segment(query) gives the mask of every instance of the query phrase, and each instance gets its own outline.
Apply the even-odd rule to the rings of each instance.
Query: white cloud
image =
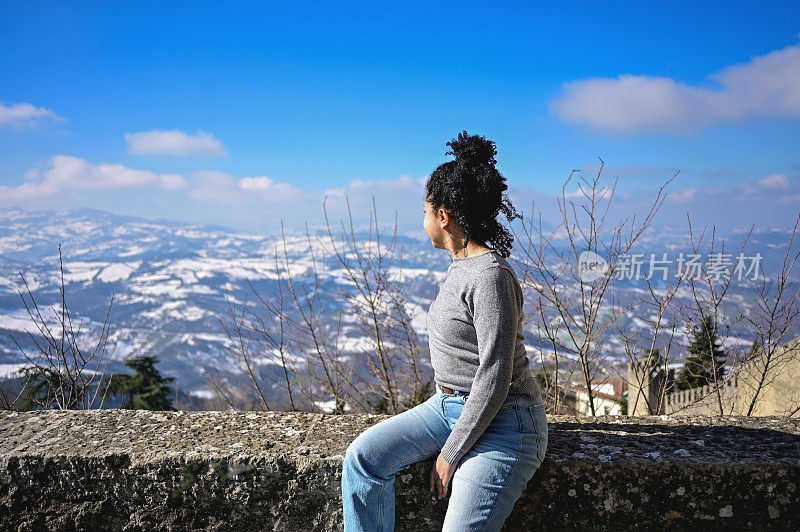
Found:
[[[420,230],[423,215],[422,204],[425,178],[415,178],[405,175],[394,179],[370,180],[355,179],[342,187],[329,189],[321,193],[302,189],[290,183],[280,182],[271,177],[261,176],[238,178],[222,172],[206,170],[193,173],[188,193],[189,197],[200,202],[214,203],[213,214],[226,217],[225,224],[241,227],[243,223],[264,225],[275,228],[283,222],[296,230],[303,231],[306,224],[313,229],[325,229],[328,222],[334,227],[338,226],[340,220],[348,224],[347,198],[351,208],[354,224],[368,224],[374,219],[372,199],[374,195],[379,221],[382,225],[393,224],[396,213],[400,227],[410,224],[415,232]]]
[[[330,198],[344,200],[345,196],[349,197],[350,201],[371,201],[370,196],[374,195],[391,194],[406,194],[418,196],[418,203],[422,205],[424,186],[428,176],[416,178],[406,175],[402,175],[398,177],[390,179],[379,179],[368,181],[357,179],[352,180],[349,184],[344,187],[329,189],[323,193]]]
[[[94,190],[102,190],[149,186],[157,186],[167,190],[177,190],[186,187],[186,181],[182,176],[175,174],[157,174],[153,172],[128,168],[119,164],[93,164],[73,156],[59,155],[52,158],[47,169],[43,171],[28,171],[25,176],[26,182],[17,186],[0,186],[0,197],[3,203],[27,202],[56,197],[66,191],[75,189]]]
[[[310,197],[306,192],[287,183],[279,183],[268,177],[263,177],[246,177],[240,180],[238,184],[239,188],[245,192],[251,192],[260,195],[261,199],[278,202],[301,201]]]
[[[276,203],[299,202],[308,201],[317,197],[291,184],[278,182],[268,177],[247,177],[239,179],[222,172],[205,170],[195,172],[195,185],[189,193],[190,198],[202,201],[219,201],[227,203],[240,203],[259,202]]]
[[[586,197],[591,197],[591,187],[580,185],[574,191],[565,191],[563,196],[567,199],[576,199],[583,200],[588,198]],[[611,194],[611,188],[604,186],[597,190],[595,194],[597,199],[604,199]]]
[[[10,105],[5,105],[0,102],[0,127],[6,126],[19,127],[34,126],[46,121],[64,121],[52,111],[48,109],[40,107],[36,107],[28,103],[21,103]]]
[[[697,188],[690,188],[688,189],[680,190],[669,193],[669,197],[674,201],[679,202],[691,202],[696,198],[698,190]]]
[[[395,178],[369,180],[354,179],[344,187],[326,189],[323,194],[325,209],[333,226],[338,224],[338,219],[348,223],[351,214],[355,224],[369,224],[377,216],[379,224],[392,227],[396,218],[401,230],[406,228],[415,232],[422,231],[421,226],[423,215],[424,187],[428,176],[416,177],[402,175]]]
[[[773,116],[784,117],[800,117],[800,45],[792,45],[765,55],[753,57],[749,62],[728,66],[708,76],[718,87],[686,85],[670,78],[627,74],[612,78],[597,78],[563,84],[561,96],[549,103],[549,110],[565,122],[583,124],[598,132],[624,134],[643,132],[660,132],[687,133],[713,124]]]
[[[236,179],[229,175],[221,172],[208,170],[194,172],[194,182],[188,194],[190,198],[201,201],[209,201],[229,203],[242,203],[247,201],[247,197],[239,192]]]
[[[751,199],[772,194],[778,194],[777,200],[785,195],[784,192],[790,190],[790,182],[787,176],[782,173],[775,173],[753,181],[748,182],[739,187],[740,197]]]
[[[16,186],[8,186],[0,185],[0,204],[6,205],[10,205],[54,197],[59,189],[51,183],[42,182],[38,183],[31,182]]]
[[[758,180],[757,183],[761,188],[770,189],[785,190],[789,189],[789,182],[788,178],[785,174],[779,173],[775,173]]]
[[[178,130],[160,131],[154,130],[149,132],[131,133],[126,133],[124,137],[127,143],[129,153],[139,154],[160,155],[222,157],[227,155],[225,148],[213,135],[199,131],[193,136]]]
[[[785,173],[774,173],[761,178],[752,180],[729,187],[707,186],[700,189],[696,188],[690,188],[669,193],[669,197],[674,201],[686,203],[701,199],[705,202],[728,206],[739,202],[751,205],[758,201],[764,204],[794,202],[799,197],[796,193],[792,194],[791,182]]]
[[[159,184],[163,189],[168,190],[180,190],[186,188],[187,184],[186,180],[183,176],[176,174],[160,174],[159,177]]]

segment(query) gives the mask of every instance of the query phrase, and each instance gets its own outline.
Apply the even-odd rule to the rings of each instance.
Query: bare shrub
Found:
[[[274,384],[285,390],[288,397],[288,405],[279,405],[289,410],[302,410],[301,405],[295,402],[297,388],[301,386],[292,356],[292,338],[287,311],[286,291],[276,248],[275,253],[275,268],[279,291],[269,297],[262,297],[255,289],[248,278],[248,284],[260,304],[254,304],[255,310],[248,306],[248,295],[244,294],[244,300],[239,307],[231,299],[230,294],[226,291],[230,322],[227,326],[221,318],[219,322],[227,338],[227,353],[240,373],[245,376],[245,389],[234,386],[220,376],[218,371],[201,359],[204,369],[204,378],[216,394],[217,398],[235,410],[274,410],[276,405],[270,403],[270,390]],[[279,366],[282,374],[280,378],[273,377],[268,370],[275,365]]]
[[[342,221],[342,238],[344,246],[337,245],[337,240],[332,233],[326,209],[325,218],[333,256],[341,267],[349,287],[340,287],[336,292],[358,323],[365,342],[360,351],[360,358],[371,378],[365,378],[356,372],[353,377],[360,384],[352,383],[361,391],[362,386],[378,399],[368,402],[373,410],[395,414],[425,399],[430,390],[430,379],[424,379],[418,365],[420,351],[419,342],[403,303],[406,299],[402,277],[402,249],[399,254],[400,266],[397,279],[392,279],[392,264],[394,260],[397,232],[396,214],[392,237],[384,248],[381,244],[381,234],[373,196],[373,209],[370,214],[369,236],[366,242],[357,243],[348,197],[347,202],[350,229],[349,234]],[[375,230],[373,242],[373,221]]]
[[[622,266],[621,262],[643,233],[652,225],[654,217],[666,197],[665,188],[678,174],[667,180],[660,188],[644,220],[637,225],[635,216],[620,221],[606,234],[607,217],[616,189],[617,179],[612,188],[599,186],[604,163],[601,158],[600,170],[591,180],[579,175],[578,191],[580,196],[578,202],[567,196],[567,187],[575,175],[574,170],[562,186],[561,196],[558,201],[559,217],[557,226],[549,232],[544,231],[540,213],[537,227],[532,206],[531,222],[522,221],[523,238],[516,238],[521,256],[521,282],[532,295],[534,310],[529,315],[537,335],[545,344],[539,346],[540,357],[546,370],[544,381],[549,411],[559,412],[564,390],[576,372],[588,392],[591,415],[596,415],[593,382],[599,375],[606,357],[605,336],[610,328],[618,326],[625,313],[635,308],[637,302],[622,302],[615,295],[613,280]],[[593,280],[581,280],[578,265],[582,252],[591,252],[601,256],[607,261],[607,268]],[[566,238],[565,246],[557,245],[556,238]],[[546,357],[546,348],[552,349],[552,355]]]
[[[46,316],[46,311],[40,308],[24,276],[20,271],[20,276],[26,292],[18,291],[27,312],[41,339],[28,330],[28,335],[35,348],[33,354],[29,354],[12,335],[13,341],[29,363],[23,370],[25,381],[21,395],[24,401],[24,408],[61,409],[94,409],[101,387],[106,386],[98,404],[101,409],[108,389],[108,383],[104,376],[108,364],[104,362],[105,347],[110,328],[109,318],[114,299],[112,295],[101,329],[94,343],[87,348],[83,347],[84,321],[74,324],[66,294],[62,254],[59,244],[60,288],[60,308],[51,306],[52,317]],[[20,403],[16,399],[13,404]]]
[[[788,336],[800,319],[800,274],[795,267],[800,256],[800,249],[795,249],[794,244],[800,218],[799,214],[792,231],[780,269],[771,285],[762,267],[760,280],[753,280],[756,303],[755,309],[744,316],[755,338],[753,345],[740,365],[739,370],[746,367],[754,378],[738,380],[748,389],[749,402],[746,406],[746,415],[752,415],[758,401],[762,396],[762,392],[784,371],[787,364],[800,360],[800,344],[796,342],[787,344]],[[800,403],[797,409],[786,413],[792,415],[800,409]]]
[[[728,296],[734,276],[728,271],[722,258],[728,256],[725,252],[726,241],[716,237],[716,228],[712,225],[708,251],[708,256],[713,259],[705,262],[699,261],[693,271],[683,271],[684,282],[689,290],[688,300],[683,300],[678,308],[686,330],[700,331],[707,344],[705,348],[711,351],[715,350],[714,338],[717,334],[722,338],[728,337],[731,330],[743,319],[743,313],[740,307],[736,313],[726,312],[726,306],[729,302]],[[711,359],[709,389],[715,395],[719,416],[731,412],[734,406],[725,402],[722,397],[722,384],[732,377],[730,373],[725,377],[725,365],[737,357],[730,346],[727,360],[712,355]],[[692,226],[691,218],[687,216],[691,249],[690,257],[701,257],[706,228],[696,235]],[[753,230],[752,226],[740,248],[738,255],[742,256]],[[693,375],[691,364],[685,364],[685,371],[696,378],[703,375]],[[704,325],[707,319],[714,325],[711,329]]]
[[[629,390],[636,390],[635,396],[628,395],[628,415],[636,412],[640,402],[644,401],[648,414],[662,414],[666,395],[672,390],[671,383],[666,378],[669,374],[669,365],[672,360],[675,349],[679,344],[675,336],[679,331],[679,323],[672,317],[679,313],[679,302],[676,297],[682,283],[682,278],[662,289],[655,288],[648,277],[646,294],[639,298],[631,310],[637,310],[645,327],[633,329],[619,325],[615,327],[615,336],[624,349],[628,368],[640,366],[641,370],[622,376]],[[655,391],[651,394],[642,391],[651,389]]]
[[[387,247],[382,247],[376,212],[371,213],[369,241],[357,242],[350,212],[350,233],[343,227],[341,242],[334,237],[325,211],[329,239],[324,243],[318,236],[314,242],[306,225],[306,243],[311,262],[310,271],[298,282],[287,249],[287,237],[282,227],[283,254],[279,260],[277,245],[275,251],[276,288],[268,295],[260,293],[248,278],[249,289],[256,296],[250,305],[246,299],[239,305],[229,302],[229,326],[220,321],[228,340],[228,354],[245,376],[247,402],[260,409],[276,408],[269,402],[269,389],[277,386],[287,394],[289,410],[322,411],[322,404],[330,402],[325,411],[341,414],[347,410],[398,412],[426,400],[431,391],[431,379],[425,379],[418,363],[422,350],[418,337],[405,306],[407,296],[402,279],[402,249],[398,279],[392,278],[397,226],[395,219],[394,235]],[[364,341],[354,363],[347,362],[342,344],[342,323],[345,316],[357,324]],[[208,364],[204,363],[206,380],[222,401],[232,408],[241,408],[242,401],[234,399],[232,387]],[[327,288],[325,282],[330,275],[325,268],[326,254],[341,266],[337,279],[344,277],[347,287],[335,282],[333,289]],[[334,326],[327,320],[324,295],[330,296],[340,307]],[[280,378],[264,376],[260,370],[266,363],[280,368]],[[374,244],[372,238],[373,216],[376,230]],[[358,372],[360,367],[366,368],[366,375]],[[322,250],[319,263],[316,249]]]

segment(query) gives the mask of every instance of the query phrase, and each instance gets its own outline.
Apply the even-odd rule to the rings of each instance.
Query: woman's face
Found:
[[[436,243],[443,241],[443,236],[442,231],[439,231],[442,225],[442,219],[433,212],[433,207],[429,202],[425,201],[424,204],[424,214],[423,227],[431,239],[433,246],[437,248],[441,247],[443,245]]]

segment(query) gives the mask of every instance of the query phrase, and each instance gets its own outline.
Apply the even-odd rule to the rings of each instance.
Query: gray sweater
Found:
[[[431,359],[436,383],[459,391],[470,392],[461,413],[441,451],[444,459],[451,464],[457,464],[488,427],[509,393],[518,393],[534,399],[540,394],[539,387],[529,369],[529,361],[523,343],[523,294],[515,272],[509,263],[495,250],[464,258],[454,258],[448,270],[447,276],[429,310],[427,321]]]

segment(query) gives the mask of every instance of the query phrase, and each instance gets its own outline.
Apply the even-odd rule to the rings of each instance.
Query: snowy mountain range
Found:
[[[112,325],[106,351],[108,360],[121,362],[137,354],[158,354],[162,374],[175,377],[177,386],[196,397],[206,397],[210,392],[202,376],[200,356],[223,373],[238,371],[226,352],[230,342],[220,322],[230,324],[229,301],[238,304],[254,297],[250,285],[262,294],[269,294],[277,288],[276,251],[283,262],[284,242],[279,233],[270,235],[246,234],[219,227],[147,220],[88,209],[59,212],[0,211],[0,373],[11,373],[25,360],[11,338],[30,346],[25,331],[36,331],[33,323],[24,308],[18,291],[25,291],[20,272],[40,307],[60,307],[58,247],[61,243],[68,306],[76,318],[85,320],[90,329],[99,331],[114,294],[110,320]],[[450,260],[442,253],[432,255],[419,240],[398,235],[395,248],[403,247],[402,275],[410,287],[407,311],[414,314],[413,327],[424,336],[426,310],[435,294],[436,283],[443,279]],[[313,280],[314,267],[307,234],[286,235],[285,250],[295,283]],[[347,284],[342,266],[321,248],[329,235],[310,236],[318,269],[325,262],[325,285]],[[345,323],[337,342],[342,350],[357,350],[361,336],[355,323]],[[336,302],[325,302],[330,311],[329,319],[336,320]],[[392,266],[390,276],[401,275],[399,264]]]
[[[276,251],[283,261],[284,243],[279,230],[273,234],[247,234],[220,227],[150,220],[89,209],[55,211],[0,210],[0,377],[9,375],[25,361],[11,337],[25,346],[31,347],[25,331],[35,331],[18,293],[24,289],[21,273],[40,307],[60,307],[58,247],[61,243],[68,305],[75,318],[84,320],[90,330],[100,330],[112,293],[111,328],[105,355],[120,371],[122,362],[137,354],[158,354],[162,373],[176,378],[174,385],[189,398],[204,398],[212,394],[203,376],[201,359],[232,377],[240,370],[229,357],[230,341],[220,323],[230,324],[229,301],[240,305],[245,297],[252,298],[249,286],[266,295],[277,288]],[[392,278],[404,278],[409,294],[405,305],[423,345],[427,347],[426,312],[451,261],[446,252],[434,249],[420,228],[420,236],[397,236],[396,249],[402,248],[402,270],[396,262],[390,270]],[[286,234],[286,252],[295,283],[312,282],[315,270],[306,234]],[[751,237],[750,252],[762,251],[765,266],[776,265],[785,252],[786,234],[771,230]],[[312,236],[312,249],[318,265],[322,256],[326,271],[324,283],[332,288],[349,283],[340,264],[322,248],[329,234],[320,232]],[[358,351],[362,337],[357,323],[345,322],[338,340],[343,352]],[[675,236],[666,232],[648,234],[650,248],[667,250],[676,248]],[[333,298],[327,304],[326,319],[335,320],[339,312]],[[621,360],[624,354],[611,342],[609,360]],[[531,331],[525,332],[528,346],[538,345]],[[643,316],[631,315],[626,318],[645,327]],[[750,297],[744,288],[739,296],[746,302]],[[747,338],[730,338],[729,342],[747,342]],[[366,232],[356,235],[367,239]]]

